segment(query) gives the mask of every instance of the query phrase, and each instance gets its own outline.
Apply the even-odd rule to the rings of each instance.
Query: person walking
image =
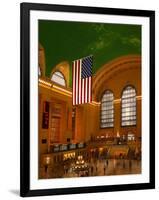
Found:
[[[104,171],[104,176],[105,174],[105,169],[106,171],[105,164],[103,169]]]
[[[91,175],[93,175],[93,166],[91,166]]]
[[[97,174],[98,168],[96,164],[96,176]]]
[[[132,166],[132,162],[130,158],[129,163],[129,168],[131,171]]]
[[[109,163],[108,158],[106,161],[107,166],[108,168]]]

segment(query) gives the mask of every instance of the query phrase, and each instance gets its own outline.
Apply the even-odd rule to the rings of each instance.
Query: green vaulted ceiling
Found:
[[[94,62],[93,65],[93,72],[96,72],[102,65],[111,60],[120,56],[130,54],[141,54],[141,25],[133,25],[113,24],[89,23],[73,22],[53,21],[39,20],[39,40],[40,44],[44,47],[45,52],[46,64],[46,76],[50,76],[52,68],[58,64],[63,61],[68,61],[72,66],[72,61],[92,54]]]

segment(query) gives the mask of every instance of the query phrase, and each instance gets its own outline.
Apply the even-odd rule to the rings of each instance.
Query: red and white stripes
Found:
[[[92,84],[92,78],[91,76],[86,78],[81,79],[82,69],[82,59],[80,59],[73,62],[73,72],[72,70],[73,76],[73,105],[75,105],[87,103],[91,102],[92,98],[91,90]]]

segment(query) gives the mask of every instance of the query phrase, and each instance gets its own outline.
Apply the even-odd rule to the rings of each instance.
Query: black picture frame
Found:
[[[79,6],[63,5],[36,4],[34,3],[21,3],[20,8],[21,14],[20,18],[21,28],[21,63],[20,61],[21,69],[21,77],[20,88],[21,98],[20,111],[21,109],[20,118],[20,130],[21,134],[20,147],[20,195],[24,197],[32,196],[55,195],[85,193],[108,192],[113,191],[136,190],[145,189],[155,189],[155,11],[143,10],[120,9],[114,8],[88,7]],[[147,38],[150,42],[150,64],[149,62],[150,70],[149,78],[150,80],[150,114],[149,118],[150,126],[149,135],[150,133],[150,139],[149,143],[150,147],[150,164],[149,162],[150,172],[149,170],[150,179],[148,183],[125,184],[115,185],[90,186],[86,187],[60,188],[43,189],[39,189],[31,190],[30,187],[30,128],[30,61],[30,54],[29,56],[30,48],[30,13],[32,10],[43,11],[75,12],[76,13],[87,13],[102,14],[124,16],[130,16],[147,17],[149,18],[150,28],[149,38]]]

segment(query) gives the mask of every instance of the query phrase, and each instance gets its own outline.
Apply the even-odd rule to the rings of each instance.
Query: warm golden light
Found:
[[[48,82],[41,79],[39,79],[39,83],[46,85],[51,87],[52,84]]]
[[[100,106],[101,103],[99,102],[92,101],[92,103],[91,104],[95,106]]]
[[[50,83],[47,81],[45,81],[41,79],[39,79],[39,85],[46,88],[56,92],[67,96],[72,97],[72,92],[69,91],[65,89]]]

